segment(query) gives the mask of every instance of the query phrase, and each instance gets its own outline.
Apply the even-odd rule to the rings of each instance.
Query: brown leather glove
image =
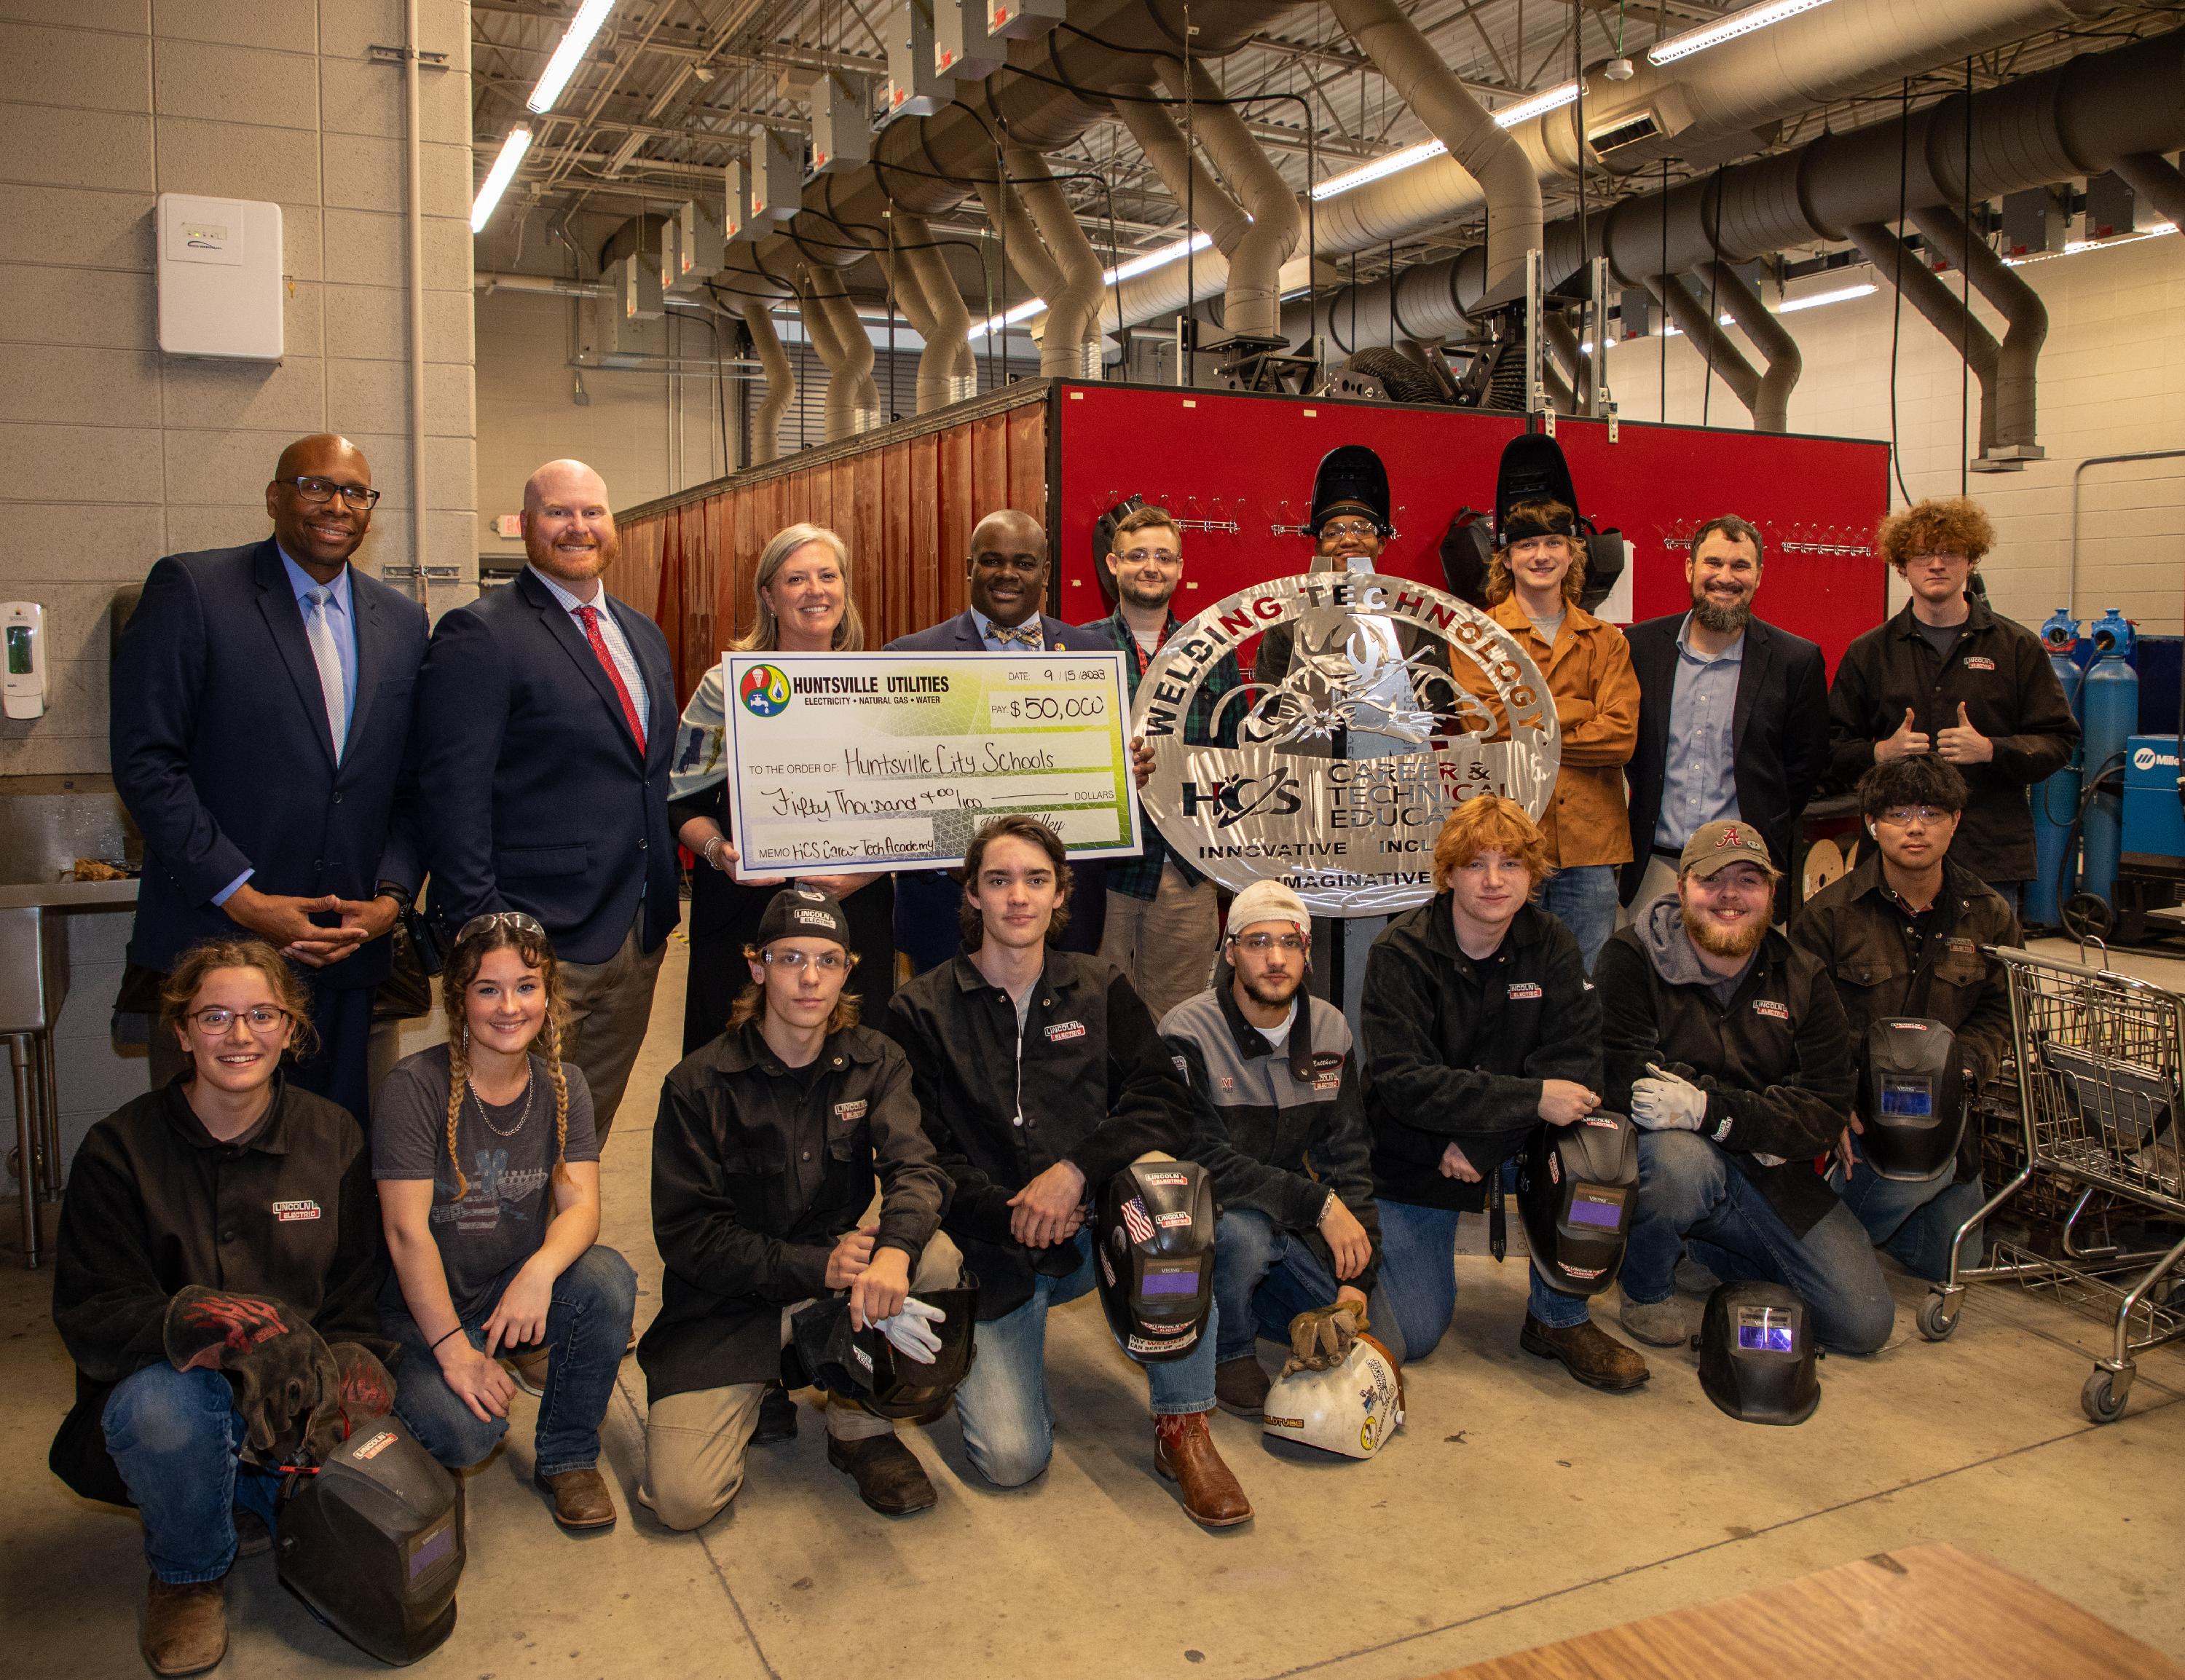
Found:
[[[163,1345],[170,1361],[178,1371],[194,1368],[220,1370],[227,1376],[247,1426],[246,1451],[260,1462],[277,1462],[285,1455],[277,1447],[299,1443],[304,1430],[325,1407],[338,1405],[342,1376],[333,1355],[316,1330],[293,1309],[278,1299],[191,1286],[179,1292],[170,1303],[163,1325]]]
[[[1349,1299],[1328,1306],[1310,1309],[1295,1315],[1290,1325],[1292,1355],[1281,1375],[1287,1376],[1298,1370],[1320,1370],[1331,1368],[1345,1359],[1358,1335],[1370,1327],[1365,1304]]]

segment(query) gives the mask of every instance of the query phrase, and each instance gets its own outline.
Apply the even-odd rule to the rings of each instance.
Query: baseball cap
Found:
[[[1310,917],[1298,894],[1277,880],[1262,879],[1255,881],[1235,896],[1229,913],[1227,927],[1234,933],[1261,921],[1289,920],[1302,931],[1309,931]]]
[[[776,939],[804,937],[833,940],[847,951],[852,949],[848,922],[841,903],[830,895],[813,888],[792,884],[776,893],[763,912],[753,944],[761,949]]]
[[[1679,856],[1679,873],[1707,879],[1734,862],[1748,862],[1758,865],[1773,878],[1780,878],[1761,834],[1751,824],[1738,819],[1721,819],[1704,824],[1687,839]]]

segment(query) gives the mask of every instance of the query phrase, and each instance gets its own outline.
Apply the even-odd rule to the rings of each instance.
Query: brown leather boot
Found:
[[[1204,1527],[1221,1528],[1240,1524],[1251,1519],[1253,1510],[1238,1482],[1220,1456],[1211,1439],[1208,1426],[1209,1412],[1156,1416],[1156,1468],[1160,1475],[1177,1483],[1186,1514]]]
[[[618,1511],[606,1482],[595,1468],[585,1468],[549,1476],[534,1472],[534,1485],[551,1497],[553,1520],[565,1530],[574,1532],[611,1528],[618,1521]]]
[[[865,1504],[878,1512],[894,1517],[928,1510],[936,1503],[936,1493],[915,1455],[893,1434],[849,1440],[829,1435],[828,1462],[852,1476]]]
[[[222,1580],[170,1585],[154,1576],[149,1578],[142,1651],[154,1673],[165,1677],[195,1675],[213,1668],[224,1658],[228,1641]]]
[[[1217,1406],[1226,1413],[1255,1421],[1262,1418],[1271,1381],[1255,1355],[1218,1362],[1215,1370],[1215,1398]]]
[[[1647,1381],[1650,1373],[1644,1359],[1634,1349],[1608,1336],[1590,1320],[1570,1328],[1553,1328],[1541,1323],[1528,1313],[1520,1337],[1520,1348],[1536,1356],[1559,1360],[1581,1384],[1607,1392],[1628,1392]]]

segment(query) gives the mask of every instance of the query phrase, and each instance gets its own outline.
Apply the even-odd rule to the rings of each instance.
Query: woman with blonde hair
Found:
[[[504,1437],[515,1382],[497,1361],[518,1348],[550,1353],[535,1431],[537,1485],[551,1498],[555,1521],[571,1532],[612,1526],[617,1509],[597,1467],[599,1433],[633,1323],[636,1279],[619,1253],[599,1244],[600,1174],[590,1097],[580,1069],[563,1059],[564,1016],[559,967],[542,926],[522,912],[477,917],[458,933],[441,977],[450,1040],[403,1060],[383,1086],[374,1114],[372,1158],[393,1274],[381,1302],[383,1328],[405,1350],[396,1409],[422,1445],[451,1470],[480,1464]]]
[[[736,873],[740,855],[726,828],[724,699],[720,667],[709,670],[683,713],[671,767],[670,809],[681,844],[700,861],[692,873],[684,1047],[685,1055],[721,1034],[744,980],[742,951],[753,939],[766,907],[785,881],[745,882]],[[815,524],[798,522],[776,533],[762,552],[754,573],[755,621],[750,632],[730,645],[739,652],[858,652],[867,647],[863,622],[852,595],[847,550],[836,533]],[[894,988],[893,879],[880,875],[803,875],[796,879],[841,901],[863,960],[848,985],[870,1019],[878,1019]]]

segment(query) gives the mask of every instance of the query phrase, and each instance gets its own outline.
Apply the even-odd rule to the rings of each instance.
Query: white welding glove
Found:
[[[1640,1127],[1651,1130],[1699,1130],[1707,1108],[1707,1092],[1687,1080],[1651,1063],[1646,1064],[1650,1076],[1634,1082],[1630,1116]]]
[[[919,1364],[932,1364],[942,1344],[929,1324],[946,1321],[947,1312],[912,1297],[906,1298],[902,1309],[895,1314],[873,1321],[872,1327],[880,1331],[899,1353]]]

